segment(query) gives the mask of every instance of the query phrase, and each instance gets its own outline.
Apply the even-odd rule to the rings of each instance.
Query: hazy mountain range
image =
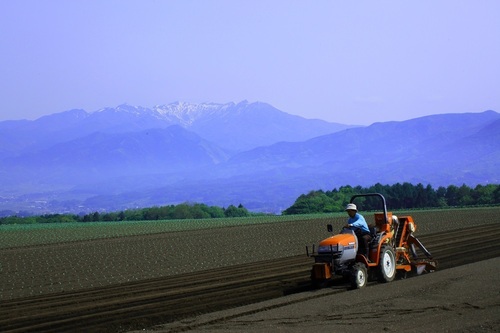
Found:
[[[212,103],[197,104],[177,103],[149,108],[123,105],[90,113],[82,110],[73,110],[42,117],[35,120],[0,121],[0,210],[35,212],[86,212],[98,210],[116,211],[122,209],[193,202],[226,207],[230,204],[242,204],[250,210],[277,213],[291,205],[300,194],[319,189],[329,190],[344,185],[370,186],[376,183],[389,184],[406,182],[429,184],[435,187],[466,184],[471,186],[500,182],[500,114],[493,111],[477,113],[435,115],[399,122],[387,122],[361,126],[332,123],[289,115],[265,103],[216,104]]]

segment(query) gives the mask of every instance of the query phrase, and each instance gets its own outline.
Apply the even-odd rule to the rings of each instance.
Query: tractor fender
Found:
[[[385,232],[380,235],[378,242],[376,246],[371,247],[369,255],[372,262],[377,263],[379,262],[379,257],[382,246],[389,244],[390,245],[392,238],[392,233],[385,233]]]

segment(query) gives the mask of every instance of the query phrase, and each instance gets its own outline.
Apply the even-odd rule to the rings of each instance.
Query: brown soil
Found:
[[[192,333],[285,332],[295,333],[316,332],[500,332],[500,257],[496,258],[404,280],[395,281],[388,284],[379,284],[370,286],[364,289],[338,293],[332,288],[306,292],[231,310],[204,315],[154,328],[156,332],[188,332]]]

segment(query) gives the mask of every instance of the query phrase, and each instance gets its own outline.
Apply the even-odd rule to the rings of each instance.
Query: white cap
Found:
[[[351,203],[349,203],[346,207],[345,211],[346,209],[346,211],[349,210],[353,210],[357,211],[357,206],[355,204]]]

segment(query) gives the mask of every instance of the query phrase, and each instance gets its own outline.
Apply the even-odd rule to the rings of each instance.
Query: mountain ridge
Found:
[[[173,103],[151,109],[123,104],[115,108],[105,108],[90,113],[80,109],[76,109],[45,116],[32,121],[8,121],[0,122],[0,129],[9,140],[0,140],[0,154],[6,152],[12,152],[13,147],[27,148],[31,143],[24,140],[15,140],[15,133],[24,132],[24,137],[31,136],[36,147],[42,147],[62,141],[84,136],[96,131],[111,132],[126,132],[156,128],[163,128],[173,125],[180,125],[187,129],[224,148],[236,151],[241,151],[282,140],[291,141],[301,141],[322,134],[330,133],[347,128],[357,127],[357,125],[346,125],[313,119],[308,119],[288,114],[275,108],[268,104],[260,102],[250,103],[244,101],[236,104],[232,103],[221,104],[213,103],[196,104],[188,103]],[[256,131],[260,131],[259,137],[251,135]],[[187,108],[180,112],[181,105]],[[256,117],[256,113],[260,113],[261,117]],[[228,135],[232,140],[227,140]]]
[[[298,196],[311,190],[328,189],[345,185],[368,186],[377,183],[391,184],[401,182],[423,183],[438,186],[464,183],[470,185],[500,182],[500,114],[492,110],[476,113],[434,115],[396,122],[383,122],[365,126],[331,124],[290,115],[265,103],[249,103],[245,101],[238,103],[194,105],[178,103],[170,104],[171,112],[162,106],[163,113],[183,119],[160,121],[157,110],[123,105],[90,113],[76,109],[31,121],[0,121],[0,182],[4,185],[0,192],[0,210],[29,210],[35,212],[80,212],[114,210],[186,202],[200,202],[222,206],[241,203],[250,210],[277,213],[289,207]]]

